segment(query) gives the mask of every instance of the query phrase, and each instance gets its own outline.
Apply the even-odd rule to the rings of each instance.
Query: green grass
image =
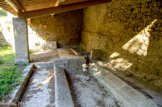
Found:
[[[21,72],[18,68],[17,66],[14,66],[10,67],[4,67],[0,68],[0,100],[4,98],[4,96],[10,93],[14,87],[15,87],[20,84],[20,78]]]
[[[3,46],[5,47],[0,47],[0,100],[2,100],[6,95],[10,93],[13,88],[14,88],[19,84],[20,84],[21,75],[21,71],[18,66],[14,66],[14,63],[15,55],[12,49],[13,48],[11,48],[7,46]]]
[[[15,57],[15,53],[13,51],[11,47],[5,46],[4,47],[0,47],[0,61],[1,63],[0,64],[5,64],[6,65],[10,64],[14,64]]]

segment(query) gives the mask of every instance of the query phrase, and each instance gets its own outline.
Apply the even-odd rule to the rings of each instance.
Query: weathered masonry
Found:
[[[56,0],[5,0],[0,1],[0,6],[7,10],[13,14],[19,17],[19,18],[13,20],[15,25],[19,21],[22,27],[19,28],[15,26],[15,38],[16,46],[21,45],[22,48],[16,48],[16,63],[28,62],[29,60],[28,48],[27,35],[27,24],[42,38],[49,43],[52,41],[56,41],[59,47],[80,47],[89,52],[95,52],[99,54],[99,58],[107,62],[106,66],[111,69],[116,70],[130,74],[149,82],[157,86],[162,86],[162,31],[162,0],[96,0],[66,0],[63,4],[59,6],[55,6]],[[21,52],[26,53],[23,56]],[[27,21],[26,19],[31,19]]]
[[[120,71],[126,72],[131,75],[135,75],[135,76],[140,78],[145,81],[148,81],[158,86],[162,86],[162,1],[160,0],[121,0],[115,1],[117,0],[113,0],[109,3],[90,7],[84,9],[83,22],[83,29],[82,34],[81,45],[85,50],[90,51],[94,49],[99,50],[102,55],[104,60],[107,59],[107,66],[112,69]]]
[[[87,7],[90,6],[99,4],[109,2],[109,0],[92,0],[94,1],[86,0],[74,0],[72,1],[68,0],[64,2],[57,0],[47,0],[49,1],[44,0],[38,1],[40,0],[20,0],[22,1],[16,0],[3,0],[0,2],[0,6],[18,17],[13,19],[14,33],[15,41],[16,57],[16,61],[15,59],[16,64],[27,63],[29,62],[29,53],[28,38],[27,19],[29,18],[33,18],[42,16],[47,15],[63,12],[74,10]],[[75,41],[73,38],[68,41]],[[75,35],[75,32],[74,33]]]

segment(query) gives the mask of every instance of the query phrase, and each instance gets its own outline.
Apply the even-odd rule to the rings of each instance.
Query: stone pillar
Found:
[[[28,36],[27,23],[27,19],[25,18],[13,18],[13,28],[14,32],[15,46],[15,55],[16,53],[15,63],[19,65],[25,63],[29,63],[29,51],[28,40]]]

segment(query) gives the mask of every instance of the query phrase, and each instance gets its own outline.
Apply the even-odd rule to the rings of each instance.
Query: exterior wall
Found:
[[[162,10],[161,8],[162,4],[161,0],[113,0],[109,3],[90,7],[85,9],[83,15],[83,26],[81,46],[84,49],[90,52],[93,49],[99,49],[104,53],[103,57],[107,60],[107,65],[112,69],[122,71],[133,74],[133,75],[158,86],[162,86],[162,28]]]
[[[42,39],[48,43],[46,43],[44,44],[50,43],[53,41],[55,42],[56,40],[58,47],[75,47],[79,46],[80,41],[81,37],[83,12],[82,10],[75,10],[77,11],[73,11],[62,13],[58,13],[53,15],[45,16],[37,18],[30,19],[28,22],[29,25],[31,29],[35,32],[36,32],[36,35]],[[30,43],[30,39],[29,37],[29,41]]]

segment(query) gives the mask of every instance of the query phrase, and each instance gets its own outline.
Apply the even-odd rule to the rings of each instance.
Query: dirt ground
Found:
[[[60,58],[59,57],[57,50],[42,50],[44,51],[40,51],[34,52],[30,54],[30,58],[31,62],[42,62],[53,61],[55,57],[56,58]]]

